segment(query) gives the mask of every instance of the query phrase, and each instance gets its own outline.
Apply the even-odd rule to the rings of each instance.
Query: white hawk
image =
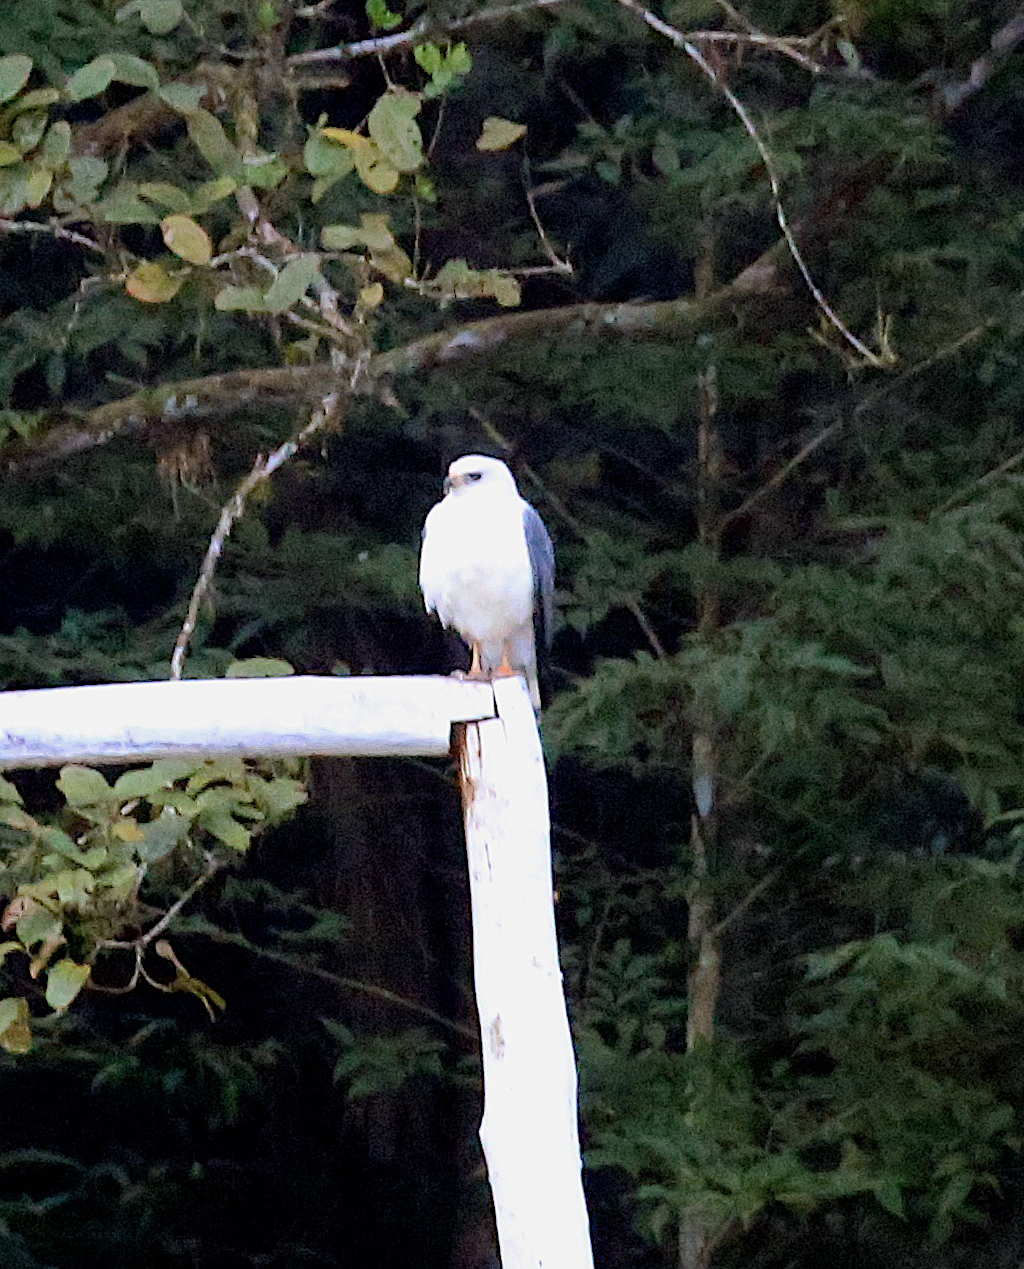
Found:
[[[503,675],[524,674],[536,709],[541,707],[537,660],[546,658],[552,631],[555,563],[552,542],[537,511],[519,495],[514,477],[502,460],[480,455],[466,455],[451,463],[444,485],[444,498],[429,511],[423,528],[419,580],[428,613],[436,613],[444,627],[455,629],[473,651],[469,677],[484,679]]]

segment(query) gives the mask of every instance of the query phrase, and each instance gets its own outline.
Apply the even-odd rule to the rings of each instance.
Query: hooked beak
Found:
[[[445,476],[442,487],[444,495],[449,494],[454,486],[453,478]]]

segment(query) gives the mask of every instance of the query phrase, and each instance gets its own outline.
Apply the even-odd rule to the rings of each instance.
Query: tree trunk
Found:
[[[720,938],[716,931],[715,905],[710,883],[718,845],[717,797],[719,768],[718,729],[714,705],[705,692],[698,691],[695,703],[691,755],[691,773],[694,802],[690,839],[692,872],[688,898],[688,937],[692,962],[688,978],[687,1051],[712,1040],[720,986]],[[721,442],[716,423],[718,399],[716,370],[713,361],[699,378],[699,420],[697,454],[698,509],[697,522],[699,540],[714,560],[720,556],[720,483],[722,467]],[[678,1269],[709,1269],[717,1241],[716,1232],[699,1212],[681,1213],[678,1242]],[[721,626],[721,601],[714,573],[697,595],[698,634],[702,641],[714,642]],[[713,286],[713,245],[708,235],[697,268],[698,293]]]

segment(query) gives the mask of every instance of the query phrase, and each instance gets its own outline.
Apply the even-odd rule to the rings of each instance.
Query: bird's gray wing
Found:
[[[550,647],[553,630],[553,614],[555,575],[555,561],[552,541],[540,516],[530,504],[524,504],[523,521],[528,554],[533,577],[534,599],[534,623],[538,658]]]

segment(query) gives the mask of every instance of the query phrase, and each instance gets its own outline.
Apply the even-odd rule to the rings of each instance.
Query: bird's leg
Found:
[[[500,665],[493,671],[493,677],[507,677],[519,675],[521,672],[512,666],[509,654],[508,645],[503,642],[502,647],[502,659]]]
[[[489,676],[483,672],[482,665],[481,649],[478,643],[472,641],[471,646],[472,652],[471,665],[468,671],[455,671],[454,676],[460,679],[468,681],[487,681]]]

